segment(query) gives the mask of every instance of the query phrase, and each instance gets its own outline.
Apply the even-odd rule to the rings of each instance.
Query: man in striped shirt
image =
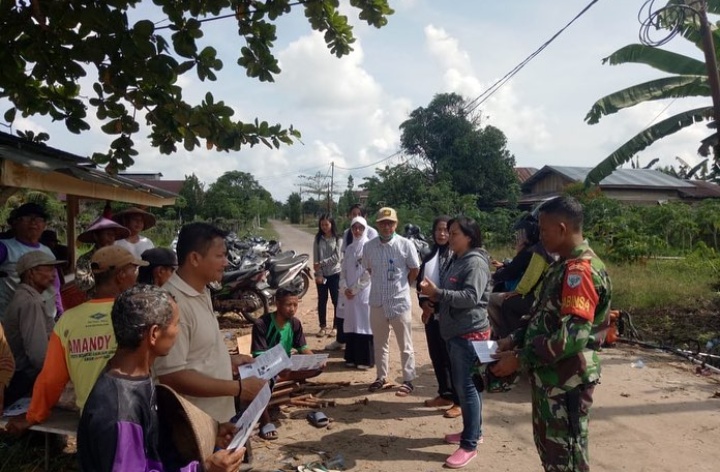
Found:
[[[385,387],[388,371],[389,336],[391,326],[395,334],[401,354],[403,376],[403,383],[395,395],[408,396],[414,389],[412,382],[415,377],[414,347],[412,343],[410,286],[414,284],[419,271],[419,258],[413,243],[395,233],[398,222],[396,210],[386,207],[379,210],[376,221],[379,236],[365,244],[363,264],[371,276],[371,285],[369,303],[371,309],[370,316],[376,363],[377,378],[369,387],[371,393]]]

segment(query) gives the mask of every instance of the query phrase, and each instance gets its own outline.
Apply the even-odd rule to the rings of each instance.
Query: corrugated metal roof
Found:
[[[600,182],[600,187],[652,188],[694,188],[693,184],[689,182],[663,173],[657,170],[651,169],[622,169],[617,169],[609,176]],[[546,166],[524,183],[528,184],[539,179],[550,171],[559,173],[571,180],[578,182],[583,182],[587,175],[592,169],[588,167],[556,166]]]
[[[47,174],[55,172],[89,184],[100,186],[97,191],[91,191],[86,188],[85,193],[77,193],[80,197],[98,198],[97,194],[102,193],[99,188],[107,188],[111,195],[113,189],[122,189],[127,196],[132,192],[139,196],[143,194],[148,196],[153,201],[144,204],[151,204],[157,206],[173,204],[177,194],[148,184],[117,175],[112,175],[97,167],[90,159],[76,155],[40,144],[20,139],[6,133],[0,132],[0,158],[40,173]]]
[[[691,182],[695,188],[691,189],[684,189],[680,191],[683,196],[691,198],[720,198],[720,186],[714,183],[705,181],[693,180]]]
[[[514,170],[521,184],[526,181],[539,170],[533,167],[515,167]]]

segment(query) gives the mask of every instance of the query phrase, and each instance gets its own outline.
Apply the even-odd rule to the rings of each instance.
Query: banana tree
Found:
[[[606,96],[596,102],[585,117],[587,124],[597,124],[602,117],[642,103],[659,100],[692,97],[710,97],[710,88],[705,61],[697,59],[662,49],[640,44],[634,44],[623,47],[604,59],[603,64],[615,65],[624,64],[644,64],[671,75],[629,87]],[[637,134],[600,162],[587,176],[585,182],[586,186],[596,185],[615,170],[620,165],[631,160],[634,155],[661,139],[692,125],[705,121],[712,121],[714,107],[710,105],[682,112],[656,123]],[[698,23],[692,18],[688,18],[680,27],[679,34],[696,45],[702,50],[702,38]],[[707,157],[712,146],[717,143],[717,132],[713,132],[709,137],[703,140],[698,152]],[[716,56],[720,56],[720,31],[716,26],[712,26],[712,30]],[[712,14],[720,14],[720,0],[708,0],[708,12]],[[684,2],[682,0],[671,0],[667,6]],[[714,128],[715,123],[709,125]]]

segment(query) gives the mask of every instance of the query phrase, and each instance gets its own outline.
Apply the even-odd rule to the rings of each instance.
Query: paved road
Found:
[[[309,232],[304,231],[284,222],[274,220],[270,222],[279,235],[279,240],[281,241],[283,250],[294,250],[299,253],[308,253],[312,258],[313,236]],[[312,265],[312,260],[310,262]]]

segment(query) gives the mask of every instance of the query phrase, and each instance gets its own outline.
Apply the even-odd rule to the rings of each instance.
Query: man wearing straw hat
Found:
[[[92,222],[86,230],[77,237],[77,241],[81,243],[94,244],[93,248],[79,257],[76,263],[75,283],[78,288],[83,291],[88,291],[92,289],[94,285],[94,280],[91,268],[91,260],[96,251],[104,247],[111,246],[118,240],[127,238],[131,233],[128,229],[112,220],[102,217],[100,217]]]
[[[140,234],[141,231],[151,229],[156,223],[156,219],[154,215],[139,208],[134,207],[130,207],[115,214],[112,218],[113,221],[125,227],[130,231],[130,235],[124,239],[116,241],[115,244],[124,248],[131,252],[136,258],[141,258],[143,252],[154,247],[153,242],[148,238]]]
[[[120,294],[113,307],[111,316],[118,349],[96,382],[86,403],[78,429],[78,457],[81,471],[101,472],[119,470],[153,470],[159,472],[167,470],[198,471],[238,471],[244,455],[244,447],[231,451],[224,449],[213,452],[214,448],[226,448],[233,436],[234,426],[228,422],[222,425],[163,385],[155,385],[150,372],[155,358],[168,355],[180,330],[178,306],[169,293],[151,285],[138,285]]]

